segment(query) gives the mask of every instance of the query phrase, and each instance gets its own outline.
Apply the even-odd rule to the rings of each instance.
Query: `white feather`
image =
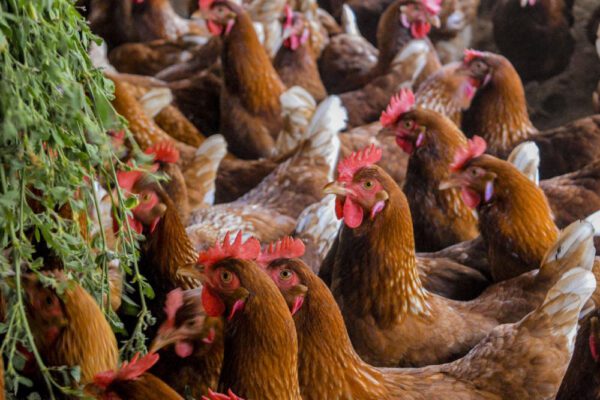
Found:
[[[539,168],[540,160],[539,149],[535,143],[530,141],[522,143],[515,147],[509,156],[507,161],[511,163],[521,172],[537,185],[539,185]]]
[[[306,137],[311,140],[312,146],[312,154],[319,155],[325,159],[330,168],[329,175],[329,180],[333,179],[334,170],[336,166],[341,144],[338,133],[346,127],[347,119],[347,112],[338,96],[333,95],[326,98],[318,107],[308,127]]]
[[[351,7],[344,3],[342,9],[341,21],[343,29],[346,34],[357,36],[362,36],[359,29],[357,24],[356,17]]]
[[[142,96],[139,100],[144,110],[145,114],[151,118],[153,118],[159,113],[173,101],[173,95],[170,89],[166,88],[155,88],[150,90]]]

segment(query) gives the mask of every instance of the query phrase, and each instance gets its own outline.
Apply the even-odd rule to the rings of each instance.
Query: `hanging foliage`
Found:
[[[135,198],[126,199],[115,185],[115,168],[122,168],[110,145],[108,130],[121,129],[121,122],[111,106],[112,83],[93,67],[87,53],[88,47],[95,38],[70,0],[0,0],[0,244],[0,286],[4,308],[1,312],[0,333],[3,339],[1,351],[5,358],[5,380],[8,392],[14,394],[33,383],[22,374],[25,363],[24,353],[32,353],[52,398],[59,392],[74,393],[79,374],[77,366],[48,368],[36,348],[28,321],[21,281],[24,271],[39,271],[50,268],[62,268],[68,277],[78,282],[97,300],[115,330],[121,329],[121,324],[110,307],[108,263],[116,259],[129,275],[137,293],[152,295],[151,289],[137,270],[137,243],[135,235],[128,225],[120,230],[114,248],[109,249],[103,230],[92,236],[89,214],[101,220],[95,181],[100,181],[113,194],[114,216],[118,223],[126,220],[123,210],[131,209],[135,204]],[[128,354],[143,349],[145,338],[143,332],[150,320],[143,294],[136,302],[139,307],[137,327],[121,350]],[[56,281],[44,277],[44,282],[61,290]]]

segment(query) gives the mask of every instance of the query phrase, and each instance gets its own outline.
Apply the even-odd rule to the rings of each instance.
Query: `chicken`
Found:
[[[193,21],[183,19],[176,14],[168,0],[143,0],[139,1],[125,0],[92,0],[88,16],[92,31],[105,39],[110,48],[129,42],[147,42],[158,39],[164,39],[175,40],[181,36],[188,34],[197,35],[202,35],[207,33]]]
[[[144,75],[154,75],[173,65],[184,62],[189,61],[204,43],[200,44],[192,41],[192,42],[181,39],[175,40],[158,39],[150,42],[138,43],[125,43],[113,49],[108,55],[110,63],[120,72],[124,73]]]
[[[398,97],[393,98],[382,118],[385,133],[395,136],[397,144],[410,156],[403,190],[408,200],[413,221],[414,237],[417,251],[437,251],[457,243],[474,239],[479,235],[477,218],[469,207],[462,200],[459,189],[444,191],[438,191],[439,184],[446,180],[450,174],[449,167],[457,150],[467,145],[466,138],[450,120],[434,111],[428,110],[415,105],[415,98],[410,90],[402,90]]]
[[[160,187],[146,177],[141,170],[118,171],[118,184],[127,196],[137,195],[140,203],[132,210],[132,214],[129,218],[129,225],[139,234],[145,234],[146,240],[141,244],[139,266],[140,272],[153,289],[154,297],[147,301],[147,306],[152,315],[160,322],[164,321],[167,317],[162,307],[169,292],[176,288],[190,289],[199,285],[192,277],[196,260],[196,253],[192,246],[172,200]],[[157,327],[152,327],[147,330],[148,336],[153,337]],[[126,327],[130,321],[125,320]]]
[[[477,209],[479,220],[479,229],[488,249],[491,273],[494,281],[501,281],[515,277],[524,272],[537,268],[546,251],[556,239],[559,231],[552,219],[550,206],[541,189],[520,172],[510,163],[485,154],[486,144],[484,140],[477,136],[469,142],[468,147],[459,149],[451,166],[453,173],[446,181],[440,184],[440,189],[460,188],[463,200],[469,207]]]
[[[540,186],[544,193],[548,199],[556,225],[561,228],[578,219],[581,219],[600,209],[600,186],[598,186],[600,181],[600,160],[597,160],[577,171],[545,180],[540,181]]]
[[[543,81],[561,73],[567,68],[575,48],[575,40],[570,30],[574,20],[572,12],[574,0],[502,0],[497,2],[493,15],[493,26],[494,40],[500,51],[504,55],[512,62],[523,81]]]
[[[349,127],[364,125],[377,119],[381,111],[387,104],[391,96],[398,90],[401,85],[416,86],[434,72],[440,68],[440,63],[433,47],[426,37],[432,23],[436,23],[439,6],[437,0],[427,0],[422,3],[411,0],[398,0],[387,8],[381,19],[378,43],[380,53],[376,65],[369,71],[365,77],[354,80],[365,86],[359,89],[341,95],[344,106],[349,110]]]
[[[463,121],[463,130],[467,135],[482,134],[488,143],[488,153],[504,158],[519,143],[526,140],[534,141],[539,148],[541,156],[540,177],[544,179],[575,171],[599,158],[596,149],[600,148],[600,116],[595,115],[572,122],[564,126],[539,133],[529,119],[523,86],[517,73],[508,60],[501,56],[491,53],[467,51],[464,61],[464,66],[478,83],[479,88],[471,106],[465,114]]]
[[[432,30],[430,37],[435,46],[441,61],[444,63],[448,63],[460,60],[465,49],[469,48],[473,38],[473,26],[477,19],[480,0],[451,0],[442,2],[442,8],[440,12],[440,27]]]
[[[48,367],[57,367],[65,365],[71,367],[79,366],[81,371],[80,383],[84,385],[93,381],[94,375],[107,369],[113,369],[117,367],[119,356],[116,338],[102,311],[89,293],[78,284],[69,280],[60,272],[56,272],[52,275],[65,290],[60,296],[54,288],[44,286],[41,280],[37,275],[29,274],[23,276],[23,285],[26,296],[26,308],[30,326],[40,355]]]
[[[179,395],[170,387],[162,381],[147,371],[158,361],[159,355],[150,353],[140,358],[139,353],[134,356],[130,362],[124,362],[116,372],[114,369],[107,370],[98,374],[94,377],[94,383],[87,389],[92,393],[96,395],[100,399],[110,400],[114,399],[119,400],[160,400],[183,400],[183,397]]]
[[[272,241],[293,231],[296,219],[307,206],[320,200],[322,196],[322,188],[331,177],[336,164],[339,147],[338,132],[344,127],[346,114],[337,97],[333,96],[324,101],[317,109],[305,136],[305,140],[292,157],[280,165],[255,188],[236,201],[198,209],[192,212],[188,225],[187,231],[196,249],[200,250],[208,243],[212,243],[231,229],[243,229],[246,233],[265,241]]]
[[[443,66],[440,70],[433,74],[422,83],[415,95],[417,106],[435,111],[449,118],[455,124],[460,127],[462,120],[462,113],[469,108],[477,89],[476,84],[466,72],[461,70],[461,63],[452,63]]]
[[[210,317],[225,317],[224,333],[225,353],[219,381],[220,390],[230,389],[240,396],[250,399],[301,399],[298,383],[298,345],[294,324],[284,299],[275,285],[255,261],[260,252],[260,243],[252,237],[243,242],[240,231],[233,242],[226,236],[224,241],[199,254],[198,262],[204,269],[204,285],[201,298],[204,308]],[[277,379],[272,379],[275,371]]]
[[[321,101],[327,96],[327,92],[324,87],[320,77],[314,52],[310,46],[311,32],[303,14],[296,12],[292,12],[289,6],[286,9],[285,22],[283,26],[284,30],[283,34],[286,38],[276,55],[273,61],[274,66],[282,81],[287,87],[298,86],[302,87],[308,91],[317,102]]]
[[[312,204],[303,211],[298,218],[293,236],[301,239],[306,245],[306,250],[302,258],[311,268],[317,274],[319,269],[337,236],[341,222],[336,217],[334,209],[335,205],[335,196],[329,195],[323,198],[320,202]]]
[[[319,69],[323,82],[330,93],[340,93],[359,88],[367,75],[377,63],[379,51],[361,35],[356,24],[356,19],[352,9],[344,3],[342,14],[342,23],[344,27],[344,33],[338,34],[332,37],[319,58]]]
[[[344,3],[351,7],[356,16],[358,26],[366,39],[373,44],[377,43],[378,24],[382,15],[388,7],[395,0],[369,0],[365,1],[357,0],[349,0]],[[331,11],[333,16],[337,17],[341,11],[342,3],[341,3]]]
[[[356,399],[498,399],[509,398],[530,399],[553,398],[569,361],[577,328],[578,315],[595,288],[595,280],[592,274],[584,268],[575,268],[561,277],[538,307],[518,323],[499,326],[488,335],[465,357],[452,363],[416,369],[375,368],[362,361],[352,347],[342,315],[326,285],[299,259],[303,249],[302,243],[284,240],[276,246],[270,246],[263,260],[267,271],[282,293],[294,317],[299,345],[299,383],[303,398],[308,400],[349,398]],[[587,259],[586,269],[591,268],[591,259]],[[591,235],[587,240],[591,246]],[[325,329],[329,334],[321,335]]]
[[[598,364],[600,329],[598,318],[599,314],[598,309],[594,309],[582,322],[578,332],[574,347],[575,349],[568,368],[565,374],[556,398],[556,400],[596,400],[600,395],[600,375],[598,369]]]
[[[194,157],[196,149],[186,144],[174,140],[153,121],[151,117],[146,114],[141,104],[137,101],[130,85],[115,76],[111,76],[115,86],[115,97],[112,102],[114,109],[129,122],[129,128],[133,135],[137,143],[143,150],[155,144],[165,141],[173,141],[180,154],[179,165],[184,165],[190,162]]]
[[[168,105],[162,109],[159,113],[154,116],[155,123],[172,137],[176,140],[196,148],[200,146],[206,138],[183,114],[178,108],[172,105]]]
[[[221,113],[220,109],[221,95],[223,84],[223,80],[219,73],[219,68],[215,67],[206,68],[182,78],[169,82],[168,85],[172,91],[175,99],[175,104],[189,121],[202,132],[208,135],[212,134],[219,133],[220,129]]]
[[[251,159],[269,156],[272,151],[275,137],[281,129],[282,123],[280,115],[281,109],[279,98],[285,88],[270,61],[264,49],[260,44],[249,16],[239,5],[226,0],[202,1],[202,9],[206,15],[207,23],[212,34],[221,36],[223,43],[221,58],[224,82],[220,97],[221,119],[220,132],[226,138],[231,152],[240,158]]]
[[[161,349],[159,362],[152,368],[151,372],[160,378],[179,393],[184,394],[197,398],[208,393],[209,388],[215,388],[218,382],[223,356],[223,328],[221,319],[217,318],[207,317],[201,302],[201,288],[187,290],[175,289],[168,294],[165,308],[167,315],[167,320],[163,322],[158,331],[158,335],[154,339],[150,349],[153,354]]]
[[[219,165],[216,183],[216,203],[233,202],[254,188],[281,163],[288,160],[309,137],[315,130],[308,130],[315,116],[317,106],[313,97],[303,88],[297,86],[291,88],[283,93],[280,98],[282,108],[283,128],[277,138],[274,157],[256,160],[244,160],[227,157]],[[312,126],[320,126],[316,118]]]

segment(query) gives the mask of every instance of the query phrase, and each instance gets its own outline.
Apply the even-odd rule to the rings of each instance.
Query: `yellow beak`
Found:
[[[345,187],[346,186],[336,181],[334,181],[329,183],[324,187],[323,192],[326,194],[332,194],[340,196],[346,196],[350,193],[349,192]]]

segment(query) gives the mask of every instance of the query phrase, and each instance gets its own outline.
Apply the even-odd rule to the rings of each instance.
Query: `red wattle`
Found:
[[[471,208],[476,208],[479,204],[481,200],[481,197],[474,191],[468,188],[462,188],[461,192],[461,196],[466,205]]]
[[[412,154],[414,150],[414,146],[413,145],[410,141],[406,140],[401,137],[397,136],[396,138],[396,142],[401,149],[406,153],[410,155],[411,154]]]
[[[343,218],[343,214],[344,202],[340,197],[336,198],[335,207],[335,211],[337,219],[341,219]]]
[[[364,213],[362,207],[353,201],[350,197],[346,197],[344,204],[343,215],[345,224],[350,228],[355,228],[359,227],[362,223]]]
[[[203,306],[207,314],[212,317],[217,317],[223,315],[225,309],[225,305],[220,298],[215,295],[208,286],[204,286],[202,291],[201,298]]]
[[[207,27],[209,31],[212,35],[217,36],[221,35],[221,34],[223,30],[222,26],[210,20],[208,21],[207,22]]]
[[[411,24],[411,33],[414,38],[419,39],[426,37],[429,32],[431,28],[431,25],[427,22],[416,21]]]

